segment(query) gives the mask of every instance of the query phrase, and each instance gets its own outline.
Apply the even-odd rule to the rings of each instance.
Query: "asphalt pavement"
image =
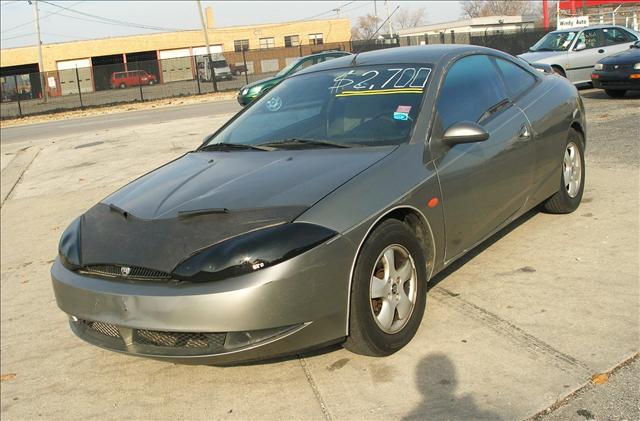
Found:
[[[96,116],[83,117],[26,125],[2,128],[0,139],[0,143],[4,144],[62,137],[99,130],[120,128],[193,118],[235,113],[241,109],[240,105],[234,100],[226,100],[207,103],[171,106],[162,108],[115,113]]]

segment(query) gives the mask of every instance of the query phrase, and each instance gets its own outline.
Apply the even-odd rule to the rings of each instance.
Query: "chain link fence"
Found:
[[[547,32],[542,27],[514,32],[473,34],[449,32],[437,34],[312,45],[295,45],[288,47],[253,50],[242,50],[212,54],[212,61],[207,61],[206,56],[188,56],[157,60],[125,61],[121,55],[108,64],[38,73],[4,76],[0,77],[0,118],[11,118],[66,110],[202,94],[214,92],[236,91],[246,84],[275,75],[280,70],[300,57],[328,50],[338,50],[356,53],[399,46],[441,44],[474,44],[498,49],[514,55],[524,52]]]
[[[0,76],[0,118],[9,118],[83,108],[202,94],[214,92],[236,91],[246,84],[275,75],[280,70],[300,57],[328,50],[352,51],[351,42],[347,41],[340,43],[326,43],[315,45],[299,45],[288,47],[214,53],[210,62],[206,56],[188,56],[158,60],[126,61],[119,55],[109,64],[44,72]]]

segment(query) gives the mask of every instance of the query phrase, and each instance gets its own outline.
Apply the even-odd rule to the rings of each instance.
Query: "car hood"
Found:
[[[192,152],[139,178],[103,200],[82,216],[80,226],[81,262],[83,266],[111,264],[141,267],[170,273],[181,261],[199,250],[234,236],[271,225],[293,221],[308,208],[349,180],[392,152],[394,147],[323,149],[278,151]]]
[[[631,49],[606,57],[599,61],[599,63],[606,64],[634,64],[640,61],[640,49],[636,48],[629,48]]]
[[[242,87],[240,91],[247,89],[253,88],[253,87],[269,83],[276,83],[280,81],[284,77],[273,77],[269,78],[265,78],[248,84]]]
[[[563,51],[543,51],[539,52],[526,52],[517,56],[531,63],[541,62],[542,63],[551,63],[553,60],[553,58],[565,55],[567,53]]]

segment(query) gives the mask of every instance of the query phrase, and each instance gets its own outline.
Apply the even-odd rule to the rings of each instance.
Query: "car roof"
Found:
[[[338,58],[312,66],[297,73],[298,74],[323,70],[353,66],[376,65],[382,65],[394,63],[408,63],[425,64],[429,63],[434,64],[443,61],[448,61],[453,57],[467,53],[475,52],[480,53],[492,53],[504,56],[509,56],[504,53],[497,50],[479,46],[462,44],[448,44],[446,45],[432,45],[397,47],[377,50],[350,55]]]
[[[628,28],[620,25],[614,24],[599,24],[595,25],[583,26],[578,27],[574,27],[562,29],[558,29],[551,32],[557,32],[576,31],[592,29],[598,29],[609,28],[614,27],[623,29],[631,32],[635,32],[630,28]]]

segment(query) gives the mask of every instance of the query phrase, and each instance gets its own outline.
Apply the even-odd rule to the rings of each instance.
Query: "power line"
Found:
[[[162,31],[179,31],[183,29],[161,27],[124,21],[115,19],[107,18],[100,16],[88,13],[75,10],[68,7],[58,5],[45,0],[39,0],[43,3],[80,15],[95,19],[97,19],[102,23],[107,23],[144,29]]]
[[[32,24],[36,20],[34,19],[33,19],[29,21],[28,22],[11,27],[3,30],[1,33],[5,33],[16,29],[25,26]],[[57,15],[61,13],[60,11],[56,12],[51,12],[40,18],[41,21],[50,17],[51,16]],[[83,1],[84,0],[81,0],[68,7],[72,7],[77,5]]]
[[[357,0],[354,0],[349,2],[337,7],[338,8],[333,8],[329,10],[310,17],[302,19],[300,20],[311,20],[330,13],[336,12],[336,10],[339,10],[355,2]]]

